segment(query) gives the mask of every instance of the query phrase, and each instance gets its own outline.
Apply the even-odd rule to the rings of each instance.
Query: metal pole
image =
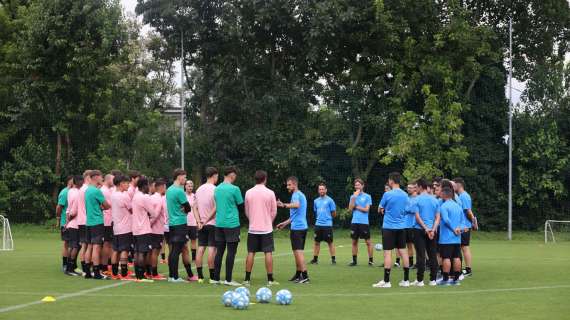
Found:
[[[180,72],[181,78],[180,101],[180,129],[181,151],[181,168],[184,169],[184,163],[185,165],[184,156],[185,152],[184,131],[185,124],[184,122],[185,118],[184,109],[185,111],[184,94],[184,64],[183,60],[184,60],[183,32],[181,32],[181,53]]]
[[[508,240],[512,240],[512,205],[513,207],[512,198],[512,191],[513,187],[512,184],[513,178],[512,167],[513,165],[512,160],[513,140],[512,123],[513,115],[512,92],[512,27],[512,16],[509,19],[509,83],[509,169],[508,167],[509,173],[508,182],[509,186],[508,203]]]

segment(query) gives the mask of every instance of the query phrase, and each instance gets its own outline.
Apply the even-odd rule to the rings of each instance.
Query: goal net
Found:
[[[546,220],[545,225],[544,231],[545,243],[551,242],[555,243],[558,241],[570,241],[570,221],[552,220]]]
[[[13,250],[14,248],[13,240],[10,226],[9,221],[8,219],[1,215],[0,216],[0,251],[6,251]]]

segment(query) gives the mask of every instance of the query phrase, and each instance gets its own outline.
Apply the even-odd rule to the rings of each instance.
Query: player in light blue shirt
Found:
[[[441,221],[439,239],[439,251],[442,259],[443,279],[437,283],[441,285],[452,284],[457,284],[461,273],[460,248],[462,227],[461,229],[463,211],[460,205],[456,202],[452,200],[454,192],[450,187],[443,187],[441,194],[443,201],[440,207]],[[453,281],[449,282],[452,264],[453,262]]]
[[[369,217],[369,213],[372,202],[371,196],[364,192],[364,182],[361,178],[356,178],[354,182],[355,193],[351,196],[348,209],[352,212],[351,230],[352,246],[352,261],[349,266],[357,266],[358,244],[358,239],[364,239],[366,244],[369,258],[368,265],[373,266],[373,248],[370,239]]]
[[[478,228],[477,220],[473,213],[472,208],[472,201],[471,197],[465,190],[465,181],[461,178],[454,178],[455,188],[455,192],[457,193],[460,200],[463,211],[464,231],[461,236],[461,249],[463,254],[465,265],[465,269],[463,272],[464,276],[472,276],[472,270],[471,266],[472,260],[472,255],[470,250],[470,246],[471,230],[477,230]]]
[[[298,179],[292,176],[287,179],[287,189],[292,195],[290,203],[284,203],[279,200],[277,204],[278,207],[290,209],[290,218],[276,225],[278,229],[282,229],[291,224],[290,236],[291,244],[297,268],[296,274],[289,280],[298,283],[309,283],[309,279],[304,257],[304,250],[308,226],[306,217],[307,203],[306,196],[298,189]]]
[[[405,210],[406,216],[405,218],[406,222],[405,221],[406,244],[408,252],[410,266],[414,266],[414,261],[413,257],[414,253],[414,226],[416,222],[414,209],[417,199],[417,186],[416,182],[412,182],[407,185],[408,199]],[[399,254],[396,259],[395,266],[400,266],[400,259]]]
[[[399,285],[405,287],[409,287],[409,260],[408,253],[406,249],[406,239],[405,235],[406,221],[406,206],[408,202],[408,195],[400,187],[401,174],[397,172],[391,172],[388,181],[392,190],[384,193],[380,203],[381,211],[384,216],[382,237],[384,250],[384,279],[373,285],[376,288],[391,288],[390,277],[392,262],[392,250],[396,249],[401,257],[403,263],[404,279]]]
[[[318,190],[319,197],[315,199],[313,208],[316,219],[314,241],[314,253],[313,260],[310,261],[311,264],[318,264],[318,258],[320,251],[320,243],[323,241],[327,242],[329,249],[332,264],[336,264],[335,249],[333,242],[333,218],[336,217],[336,205],[333,199],[327,195],[327,186],[323,183],[319,183]]]

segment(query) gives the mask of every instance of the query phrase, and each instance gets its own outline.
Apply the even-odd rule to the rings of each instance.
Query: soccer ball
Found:
[[[383,245],[379,243],[376,243],[374,247],[376,251],[382,251],[383,249]]]
[[[290,291],[285,289],[281,290],[276,293],[276,302],[281,305],[288,305],[292,303],[292,295]]]
[[[234,292],[231,305],[234,309],[239,310],[244,310],[248,308],[250,302],[248,297],[247,295]]]
[[[258,289],[256,293],[256,300],[260,303],[269,303],[272,297],[272,292],[269,288],[265,287],[261,287],[263,288]]]
[[[231,307],[232,305],[232,303],[234,292],[230,290],[225,292],[222,297],[222,304],[226,307]]]
[[[250,296],[250,292],[248,288],[244,287],[239,287],[234,291],[237,293],[246,295],[249,299]]]

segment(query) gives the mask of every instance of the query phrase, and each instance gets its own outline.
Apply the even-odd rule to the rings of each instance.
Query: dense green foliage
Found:
[[[244,190],[252,185],[252,173],[261,167],[270,173],[270,184],[283,200],[287,197],[283,183],[288,175],[298,175],[304,192],[312,199],[318,182],[325,181],[339,206],[345,206],[355,176],[364,178],[376,204],[389,171],[400,170],[407,179],[464,176],[483,229],[506,228],[507,148],[503,138],[507,131],[508,104],[504,93],[507,71],[504,64],[508,51],[508,16],[514,16],[514,75],[528,86],[515,117],[515,229],[537,229],[545,218],[567,218],[570,204],[568,147],[570,143],[569,68],[563,57],[569,52],[570,9],[566,0],[535,1],[331,0],[224,1],[220,0],[138,0],[137,13],[154,31],[143,37],[139,34],[140,26],[122,16],[117,1],[15,0],[0,2],[0,113],[2,161],[0,180],[0,210],[15,220],[40,221],[52,215],[53,197],[64,175],[95,167],[106,170],[134,168],[152,176],[168,176],[172,168],[179,165],[179,144],[173,121],[161,115],[173,95],[172,62],[180,58],[183,40],[187,103],[186,165],[195,181],[200,183],[205,166],[235,164],[242,170],[238,183]],[[22,183],[26,177],[35,177],[33,183]]]

